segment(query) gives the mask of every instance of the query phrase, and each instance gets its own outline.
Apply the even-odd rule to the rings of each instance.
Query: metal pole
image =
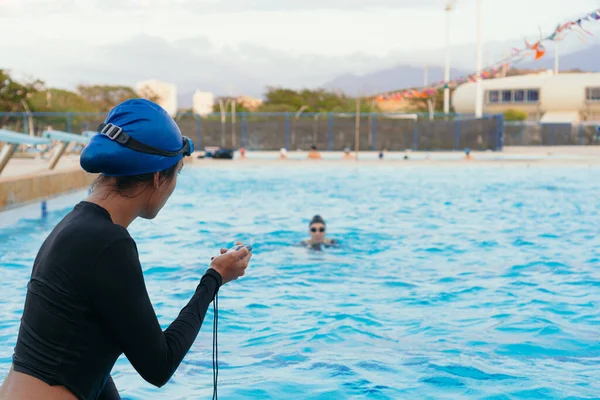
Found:
[[[476,80],[476,95],[475,114],[476,118],[481,118],[483,113],[483,90],[481,77],[482,67],[483,52],[482,45],[482,15],[483,13],[482,0],[477,0],[477,54],[476,69],[477,73]]]
[[[445,72],[444,79],[445,83],[444,94],[444,113],[449,115],[450,107],[450,91],[448,85],[450,78],[450,12],[452,11],[453,5],[451,1],[449,1],[446,6],[446,49]]]
[[[234,99],[231,103],[231,147],[235,149],[235,101]]]
[[[333,150],[334,140],[334,117],[332,112],[330,112],[329,115],[329,151],[331,151]]]
[[[376,145],[377,141],[376,136],[377,118],[377,114],[374,114],[374,118],[372,120],[372,124],[371,128],[372,134],[372,144],[371,142],[372,148],[375,152],[376,150]]]
[[[69,143],[64,142],[60,142],[62,143],[58,144],[49,162],[49,164],[48,169],[51,170],[55,167],[67,148],[67,147]]]
[[[355,133],[355,159],[358,160],[359,147],[359,143],[360,121],[360,97],[356,97],[356,112]]]
[[[457,118],[455,122],[455,151],[457,151],[459,150],[460,140],[460,119]]]
[[[301,106],[299,110],[297,111],[295,115],[294,120],[292,123],[291,142],[291,146],[296,146],[295,134],[296,124],[297,121],[302,112],[308,108],[308,106]]]
[[[202,127],[201,122],[201,118],[200,114],[195,114],[196,122],[196,143],[195,145],[197,149],[200,149],[201,147],[201,129]]]
[[[370,147],[374,146],[373,145],[373,125],[372,127],[373,113],[371,112],[369,112],[368,117],[368,125],[369,129],[368,134],[368,142]]]
[[[232,148],[235,148],[235,135],[236,129],[235,131],[236,117],[236,112],[235,110],[236,106],[236,102],[234,99],[232,102]]]
[[[16,150],[18,145],[14,144],[8,143],[7,142],[0,152],[0,173],[1,173]]]
[[[287,112],[285,114],[285,136],[286,150],[290,150],[289,130],[290,122],[290,114],[291,113]]]
[[[224,107],[222,99],[218,99],[219,104],[221,117],[221,147],[224,147],[225,127],[226,119]]]
[[[554,73],[558,75],[559,73],[559,69],[560,49],[560,45],[559,41],[555,41],[555,52]]]
[[[246,112],[242,112],[242,138],[241,136],[242,146],[245,147],[246,145]]]
[[[313,145],[317,146],[317,138],[318,128],[319,118],[321,113],[317,113],[314,117],[313,132]]]

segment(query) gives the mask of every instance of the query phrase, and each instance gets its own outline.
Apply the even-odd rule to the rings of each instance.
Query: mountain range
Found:
[[[383,69],[361,75],[353,74],[344,74],[324,83],[321,87],[332,90],[340,91],[350,95],[369,95],[401,89],[415,87],[421,87],[424,83],[425,68],[405,65],[398,65],[392,68]],[[572,70],[577,69],[587,72],[600,72],[600,44],[595,44],[586,48],[560,56],[560,70]],[[544,57],[536,61],[522,62],[515,64],[515,68],[536,70],[554,68],[554,53],[550,50]],[[428,82],[443,81],[443,67],[431,67],[428,71]],[[465,69],[451,69],[451,80],[469,74],[473,72]]]

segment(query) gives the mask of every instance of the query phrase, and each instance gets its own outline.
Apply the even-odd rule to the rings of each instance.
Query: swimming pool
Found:
[[[191,295],[210,258],[221,247],[239,239],[253,244],[255,256],[245,278],[224,287],[220,294],[219,343],[220,357],[219,394],[222,399],[327,399],[586,398],[600,394],[600,253],[597,235],[600,218],[598,168],[576,167],[422,166],[399,169],[383,165],[336,165],[305,166],[185,168],[173,198],[155,221],[136,221],[131,230],[138,243],[150,295],[162,325],[166,327]],[[23,220],[0,229],[0,379],[8,372],[31,265],[43,238],[69,209],[51,212],[47,219]],[[211,398],[212,391],[212,315],[210,311],[197,341],[170,383],[158,390],[143,381],[124,358],[119,360],[112,373],[125,399]],[[327,219],[329,234],[342,241],[342,248],[317,253],[292,245],[305,237],[308,220],[315,212]]]

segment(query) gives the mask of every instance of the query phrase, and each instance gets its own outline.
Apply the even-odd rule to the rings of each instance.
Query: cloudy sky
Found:
[[[340,74],[363,73],[400,64],[415,65],[442,65],[444,60],[445,30],[444,0],[107,0],[0,0],[1,67],[8,67],[18,74],[40,77],[52,85],[69,88],[83,82],[134,84],[138,80],[156,78],[177,83],[181,91],[191,91],[196,88],[217,91],[260,93],[265,85],[316,86]],[[532,40],[539,36],[539,28],[547,34],[559,23],[600,7],[600,0],[484,0],[484,40],[486,44],[486,61],[490,62],[525,38]],[[476,27],[476,0],[457,0],[452,17],[451,41],[454,45],[453,67],[474,70],[474,46]],[[575,36],[568,44],[573,49],[587,44]],[[600,34],[600,23],[589,23],[590,28]]]

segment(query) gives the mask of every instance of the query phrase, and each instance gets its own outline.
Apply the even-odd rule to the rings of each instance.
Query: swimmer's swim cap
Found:
[[[106,176],[127,176],[158,172],[170,168],[185,156],[189,156],[193,151],[193,144],[190,139],[182,135],[176,123],[166,111],[157,104],[145,99],[130,99],[118,105],[110,111],[104,123],[98,127],[98,134],[94,135],[81,154],[80,163],[83,169],[90,173],[101,173]]]
[[[315,215],[310,222],[309,225],[310,226],[316,223],[320,223],[324,225],[325,225],[325,222],[323,218],[319,215]]]

